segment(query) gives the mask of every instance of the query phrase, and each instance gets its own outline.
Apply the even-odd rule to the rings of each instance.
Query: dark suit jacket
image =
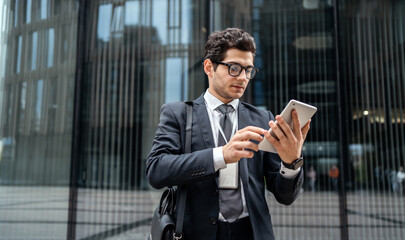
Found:
[[[219,207],[218,188],[216,180],[217,174],[214,169],[213,154],[214,142],[208,114],[203,96],[193,101],[192,148],[192,153],[183,154],[184,150],[186,111],[186,105],[182,102],[166,104],[162,106],[160,120],[152,148],[147,160],[146,174],[150,184],[155,188],[159,189],[168,186],[188,184],[183,233],[186,240],[214,240],[216,236]],[[265,197],[265,187],[274,194],[275,198],[281,203],[287,205],[291,204],[297,197],[303,180],[303,171],[293,179],[285,179],[279,172],[281,159],[275,154],[262,151],[257,151],[252,159],[240,159],[240,176],[243,184],[246,202],[252,225],[255,239],[274,239],[270,214]],[[259,109],[249,104],[240,102],[238,110],[238,124],[239,130],[250,125],[268,129],[268,122],[274,118],[271,112]]]

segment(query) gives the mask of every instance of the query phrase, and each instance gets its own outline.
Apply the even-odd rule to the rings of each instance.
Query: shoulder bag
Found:
[[[152,218],[151,233],[148,238],[148,240],[180,240],[183,238],[182,233],[182,229],[184,218],[185,207],[187,190],[187,185],[177,187],[181,189],[178,201],[176,201],[178,189],[174,187],[168,187],[164,192],[161,197],[159,206],[156,209]],[[192,102],[188,101],[189,102],[185,102],[187,110],[186,127],[185,153],[191,153],[191,140],[192,118]],[[177,213],[177,220],[175,217],[176,208],[178,208]]]

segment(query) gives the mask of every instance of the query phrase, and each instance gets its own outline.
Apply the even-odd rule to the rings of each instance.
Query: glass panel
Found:
[[[140,23],[140,15],[136,14],[132,14],[134,13],[138,13],[140,10],[139,11],[140,6],[140,2],[139,0],[137,1],[126,1],[125,4],[125,19],[124,21],[125,25],[136,25]]]
[[[32,6],[32,0],[26,0],[26,21],[24,22],[28,23],[31,23]]]
[[[24,82],[20,83],[20,111],[19,116],[20,114],[19,121],[19,133],[22,134],[23,134],[26,126],[25,122],[26,120],[25,115],[26,117],[27,95],[27,82]]]
[[[21,59],[22,43],[22,36],[18,36],[17,39],[16,49],[17,48],[15,51],[16,53],[16,73],[20,73],[21,67]]]
[[[69,0],[63,1],[66,5],[61,14],[53,16],[44,15],[50,1],[36,0],[0,1],[0,19],[6,19],[6,24],[1,20],[0,47],[1,58],[0,67],[1,71],[0,84],[0,206],[0,239],[66,239],[68,218],[70,173],[72,145],[73,97],[75,84],[76,62],[76,43],[68,44],[71,58],[67,58],[66,66],[53,61],[53,50],[61,47],[63,41],[77,41],[77,18],[76,1]],[[61,31],[62,25],[69,30],[63,37]],[[48,68],[49,64],[55,68]]]
[[[162,192],[151,188],[145,178],[145,163],[159,120],[160,106],[167,102],[195,99],[207,88],[207,82],[201,66],[205,41],[209,32],[230,27],[240,27],[250,32],[255,38],[258,50],[254,62],[260,70],[242,99],[278,115],[290,98],[294,98],[318,106],[318,111],[312,120],[310,133],[304,147],[304,166],[305,182],[300,197],[290,206],[280,206],[270,193],[266,195],[277,239],[402,239],[405,234],[404,167],[405,141],[404,93],[405,65],[405,2],[396,0],[341,1],[321,0],[278,1],[274,0],[223,0],[203,1],[181,0],[105,0],[85,1],[69,0],[59,1],[37,0],[0,0],[0,169],[0,239],[145,239],[150,230],[150,219]],[[83,33],[78,40],[79,6],[87,6],[81,10]],[[79,52],[80,56],[76,56],[76,43],[83,44]],[[76,69],[76,59],[81,59],[80,68]],[[340,170],[331,172],[333,164]]]
[[[14,5],[14,12],[13,10],[14,16],[14,27],[16,27],[18,23],[18,19],[19,13],[18,15],[19,9],[19,0],[15,0]]]
[[[46,19],[47,17],[48,8],[47,3],[48,5],[47,0],[41,0],[40,7],[40,19]]]
[[[182,88],[184,85],[182,81],[182,60],[181,58],[169,58],[167,59],[166,60],[166,78],[167,80],[165,88],[165,102],[172,102],[179,101],[183,99],[182,94]]]
[[[34,0],[32,3],[32,18],[34,22],[41,19],[41,15],[42,9],[41,11],[42,4],[42,0]],[[46,7],[45,10],[46,12]]]
[[[54,28],[50,28],[48,31],[48,41],[47,45],[48,45],[47,64],[47,67],[51,67],[53,66],[54,50],[54,41],[55,43],[54,36]]]
[[[61,40],[60,57],[61,63],[66,63],[69,59],[69,45],[73,43],[71,43],[72,39],[70,33],[71,27],[72,26],[63,24],[61,27]]]
[[[112,9],[112,4],[105,4],[99,6],[98,16],[97,33],[97,38],[105,42],[109,41],[110,35],[111,29],[110,31],[111,25],[110,26],[111,21]]]
[[[31,70],[35,70],[37,67],[37,60],[38,42],[38,32],[33,32],[30,39],[32,45],[30,49],[31,49]]]
[[[87,24],[84,37],[86,41],[82,101],[80,110],[81,130],[80,157],[77,182],[80,186],[77,197],[77,222],[75,234],[76,239],[89,238],[105,238],[112,236],[122,237],[128,234],[134,239],[145,239],[150,229],[150,218],[157,202],[160,191],[152,190],[146,181],[144,175],[146,158],[149,153],[159,119],[159,108],[167,101],[180,101],[198,96],[205,90],[204,78],[201,69],[201,59],[205,34],[201,29],[205,22],[205,1],[160,1],[128,1],[118,5],[116,1],[91,1],[86,16]],[[167,19],[172,19],[169,26]]]
[[[342,88],[345,96],[342,100],[343,110],[347,113],[343,117],[345,124],[343,131],[347,145],[346,167],[347,177],[345,181],[350,192],[347,201],[349,232],[349,239],[401,239],[405,234],[404,224],[405,220],[404,210],[405,206],[403,184],[403,172],[405,148],[404,108],[405,104],[404,87],[405,66],[404,43],[404,25],[405,3],[401,1],[378,1],[374,0],[366,2],[348,1],[339,6],[340,22],[340,40],[342,44],[342,56],[341,60],[342,70]]]
[[[30,110],[34,112],[31,113],[32,118],[31,127],[32,131],[37,132],[39,132],[41,124],[42,111],[43,87],[43,81],[42,79],[34,82],[34,86],[32,89],[31,97],[31,101],[30,101],[32,105]]]
[[[49,133],[54,133],[56,129],[55,128],[57,122],[58,102],[58,82],[57,78],[54,78],[49,80],[49,90],[48,94],[49,94],[48,108],[48,112],[47,129]]]
[[[174,12],[168,12],[168,8],[169,10],[168,3],[172,1],[162,0],[156,0],[154,4],[152,6],[152,13],[151,11],[152,23],[153,27],[155,28],[157,32],[157,36],[161,42],[161,44],[167,44],[168,38],[168,24],[167,26],[168,17],[169,13],[173,16]]]
[[[281,207],[272,195],[267,196],[275,234],[277,239],[340,239],[339,195],[335,194],[338,190],[338,175],[331,177],[330,172],[334,165],[340,168],[339,157],[337,110],[338,105],[336,87],[336,78],[335,45],[333,39],[333,9],[329,4],[324,4],[319,1],[300,1],[288,3],[282,3],[278,1],[266,1],[253,5],[253,10],[258,9],[258,16],[253,21],[253,34],[258,41],[258,50],[255,64],[261,69],[252,83],[254,92],[247,99],[257,105],[270,110],[275,114],[279,114],[286,105],[290,99],[296,99],[316,106],[318,110],[312,119],[310,132],[306,140],[303,150],[305,158],[304,173],[306,173],[305,183],[300,196],[291,206]]]
[[[114,10],[111,25],[111,31],[112,37],[117,38],[122,38],[123,29],[124,25],[124,18],[123,20],[124,15],[123,11],[124,7],[122,6],[118,6],[114,8]]]
[[[60,15],[61,13],[61,7],[62,1],[52,1],[53,7],[53,14],[56,15]]]

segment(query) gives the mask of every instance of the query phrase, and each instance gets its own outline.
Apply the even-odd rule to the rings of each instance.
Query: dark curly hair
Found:
[[[256,50],[256,45],[254,39],[250,34],[243,30],[238,28],[228,28],[222,31],[216,31],[210,34],[206,43],[205,47],[205,51],[204,60],[209,59],[214,62],[217,61],[222,61],[225,57],[225,53],[230,49],[235,48],[242,51],[248,51],[252,52],[254,58]],[[217,64],[214,63],[214,70],[216,70]]]

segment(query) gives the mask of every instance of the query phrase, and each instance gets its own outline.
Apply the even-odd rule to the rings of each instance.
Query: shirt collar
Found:
[[[207,89],[204,95],[204,98],[206,102],[206,105],[212,110],[214,110],[219,106],[225,103],[223,103],[223,102],[210,93],[208,89]],[[236,111],[237,111],[239,103],[239,99],[235,99],[228,103],[228,104],[232,106],[235,110]]]

